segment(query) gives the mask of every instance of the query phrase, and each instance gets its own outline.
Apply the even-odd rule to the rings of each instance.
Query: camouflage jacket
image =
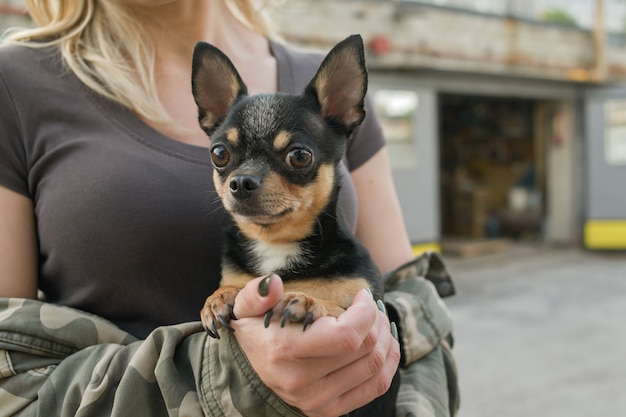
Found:
[[[294,417],[303,415],[281,401],[255,374],[233,336],[225,331],[220,341],[207,337],[199,322],[157,328],[144,340],[138,340],[105,320],[81,311],[33,300],[0,298],[0,416],[215,416],[275,416]],[[386,304],[398,321],[402,348],[401,386],[397,402],[397,416],[426,416],[441,417],[455,414],[458,407],[456,371],[447,339],[451,332],[451,319],[434,286],[450,280],[437,255],[427,254],[387,276]]]

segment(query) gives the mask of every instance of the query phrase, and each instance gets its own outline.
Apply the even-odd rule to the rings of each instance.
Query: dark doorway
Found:
[[[543,204],[544,186],[543,173],[543,145],[535,121],[539,102],[527,99],[448,94],[440,94],[439,99],[440,175],[440,190],[442,214],[442,229],[444,237],[475,239],[506,237],[540,237],[544,213]]]

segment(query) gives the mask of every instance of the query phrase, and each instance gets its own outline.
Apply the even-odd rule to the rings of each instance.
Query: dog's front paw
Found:
[[[240,289],[233,287],[221,287],[206,299],[203,309],[201,311],[201,320],[204,328],[211,337],[219,339],[218,329],[223,327],[233,331],[228,322],[232,319],[236,319],[233,312],[234,304],[236,296]]]
[[[332,316],[337,317],[345,311],[343,308],[329,301],[317,299],[301,292],[287,292],[282,297],[278,304],[265,314],[265,327],[268,327],[273,316],[279,317],[281,327],[284,327],[288,322],[299,323],[303,323],[303,332],[313,322],[323,316]]]

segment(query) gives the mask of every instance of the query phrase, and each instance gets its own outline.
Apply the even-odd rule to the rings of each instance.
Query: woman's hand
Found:
[[[238,320],[230,321],[239,344],[262,381],[287,403],[311,417],[335,417],[349,412],[366,404],[386,392],[396,371],[400,359],[399,344],[392,336],[388,319],[377,307],[371,295],[365,290],[359,291],[354,298],[352,306],[338,318],[324,317],[317,320],[303,332],[301,325],[288,325],[282,329],[275,321],[268,328],[264,328],[264,314],[278,302],[283,292],[282,280],[277,276],[265,281],[267,291],[264,297],[259,292],[260,278],[251,281],[237,296],[234,313]]]

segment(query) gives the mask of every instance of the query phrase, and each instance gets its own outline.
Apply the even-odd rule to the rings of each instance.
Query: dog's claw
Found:
[[[295,293],[288,293],[276,306],[265,313],[264,320],[265,328],[268,328],[274,315],[276,315],[281,328],[286,327],[288,323],[302,323],[302,331],[306,331],[310,325],[320,317],[325,316],[331,316],[338,317],[345,310],[337,305],[322,300],[318,300],[303,293]]]
[[[281,327],[284,327],[289,319],[291,319],[295,312],[291,307],[297,308],[297,304],[300,303],[300,299],[295,298],[293,299],[292,299],[284,310],[281,318],[281,322],[280,323]],[[295,319],[291,321],[297,321],[299,320]]]
[[[306,315],[303,322],[303,333],[311,323],[313,323],[314,320],[313,313],[309,311]]]
[[[218,319],[222,326],[223,327],[231,331],[235,331],[234,330],[230,325],[229,322],[225,317],[220,315],[219,317],[218,315]]]
[[[267,328],[269,327],[271,319],[273,315],[273,310],[270,310],[266,312],[264,319],[264,327]]]
[[[280,324],[281,328],[284,328],[291,313],[291,312],[288,308],[282,313]]]
[[[212,322],[212,329],[206,326],[205,325],[205,329],[206,331],[209,336],[216,339],[220,339],[220,337],[215,324],[216,323]]]
[[[232,304],[228,304],[228,308],[230,317],[232,320],[237,320],[237,318],[234,313],[234,305]]]

